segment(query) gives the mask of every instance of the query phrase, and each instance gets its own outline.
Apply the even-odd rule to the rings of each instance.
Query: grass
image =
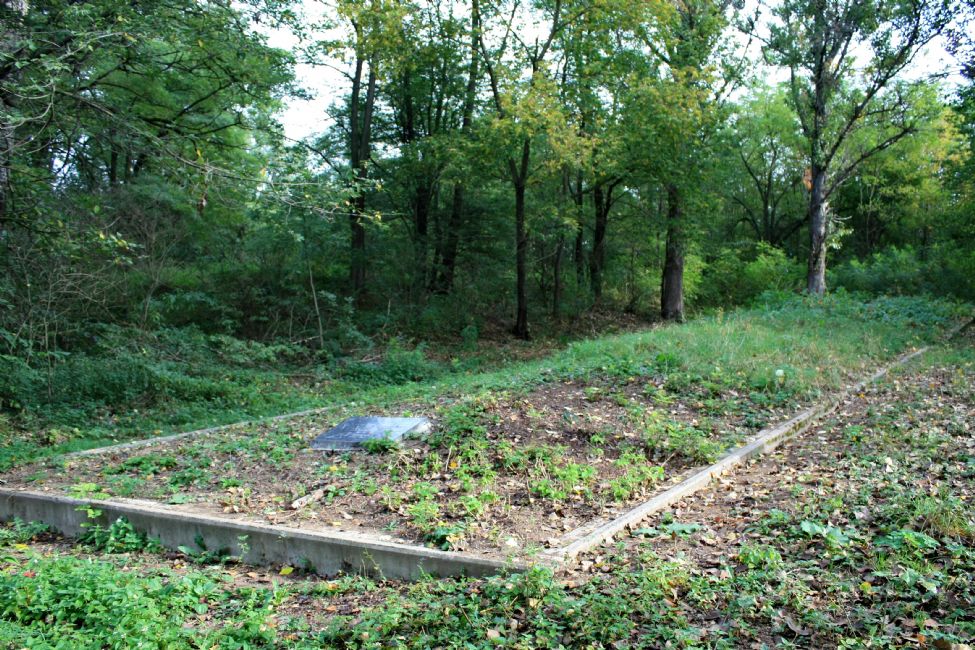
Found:
[[[930,340],[955,320],[957,306],[915,299],[878,299],[866,304],[842,295],[819,301],[780,296],[753,310],[717,315],[688,324],[576,343],[545,359],[514,365],[502,373],[452,373],[451,382],[399,383],[405,366],[421,362],[397,360],[392,385],[365,390],[348,399],[352,384],[335,381],[326,413],[252,426],[240,425],[219,434],[136,452],[127,458],[56,459],[7,474],[9,484],[73,494],[80,484],[112,496],[148,499],[171,504],[198,502],[249,517],[297,516],[296,526],[356,519],[351,525],[392,531],[398,536],[441,548],[501,553],[530,552],[582,523],[645,496],[659,484],[712,461],[759,427],[793,413],[799,403],[850,380],[911,345]],[[404,448],[386,439],[372,442],[364,454],[308,455],[308,436],[330,423],[365,410],[412,410],[434,418],[437,426],[425,441]],[[377,367],[367,377],[371,385],[382,369]]]

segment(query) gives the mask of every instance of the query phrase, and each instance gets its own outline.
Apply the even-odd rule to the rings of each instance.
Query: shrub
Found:
[[[162,548],[156,540],[148,538],[146,534],[138,531],[124,518],[119,518],[107,528],[96,525],[89,525],[85,533],[81,536],[80,541],[90,546],[97,551],[110,554],[147,551],[156,552]]]
[[[280,593],[275,591],[242,590],[230,593],[204,574],[191,572],[180,575],[143,576],[141,572],[119,569],[108,563],[67,557],[36,558],[26,564],[23,571],[5,572],[0,576],[0,641],[7,647],[108,648],[120,650],[137,647],[170,648],[210,647],[263,647],[275,637],[274,628],[265,624]],[[236,623],[208,631],[195,625],[201,615],[213,610],[213,616],[219,620],[231,612]]]
[[[36,402],[36,395],[42,390],[43,380],[41,374],[19,358],[7,355],[0,355],[0,409],[13,410],[19,410],[27,408]]]
[[[875,294],[907,295],[920,293],[928,288],[927,276],[929,272],[911,248],[900,249],[893,247],[874,254],[864,261],[854,259],[835,267],[831,275],[832,285],[852,291],[858,291]]]
[[[854,259],[835,266],[830,272],[830,285],[850,290],[877,295],[914,295],[924,293],[945,296],[953,296],[969,300],[975,298],[975,252],[961,250],[952,245],[941,245],[928,250],[924,258],[912,247],[901,248],[893,247],[875,253],[864,260]]]
[[[790,291],[801,285],[803,270],[801,263],[791,259],[782,250],[760,241],[750,250],[723,249],[705,268],[699,299],[699,303],[714,306],[729,306],[749,303],[766,291]]]
[[[348,362],[338,368],[337,375],[343,379],[365,386],[400,385],[412,382],[419,382],[433,379],[444,373],[442,366],[425,358],[423,344],[412,349],[407,349],[402,341],[394,338],[390,342],[384,358],[380,363],[355,361]]]

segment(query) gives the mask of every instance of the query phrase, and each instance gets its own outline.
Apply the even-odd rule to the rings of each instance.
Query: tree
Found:
[[[647,47],[662,64],[661,76],[647,80],[637,91],[637,105],[642,107],[645,142],[652,148],[643,154],[647,167],[663,186],[666,196],[666,241],[661,283],[661,317],[665,320],[684,321],[684,265],[687,242],[686,209],[690,191],[700,174],[701,165],[707,156],[710,141],[720,120],[719,103],[732,79],[715,58],[719,40],[727,23],[726,11],[729,3],[723,0],[682,0],[663,13],[642,32],[641,36]]]
[[[743,211],[739,223],[747,224],[757,240],[779,247],[806,223],[803,215],[797,215],[795,209],[802,187],[803,173],[802,144],[797,132],[794,114],[789,105],[787,91],[783,88],[760,87],[749,97],[744,99],[736,110],[730,135],[734,159],[729,164],[745,173],[732,176],[734,182],[729,185],[729,199]]]
[[[403,20],[409,9],[408,3],[398,0],[339,0],[319,27],[320,31],[331,33],[341,29],[339,38],[315,42],[308,53],[315,63],[339,70],[349,83],[349,95],[340,108],[337,123],[338,138],[348,166],[347,181],[353,192],[348,204],[349,244],[349,288],[356,302],[361,304],[365,297],[367,257],[366,250],[366,199],[372,165],[372,151],[380,80],[385,71],[384,66],[394,67],[396,57],[402,46]],[[351,59],[351,66],[334,64],[335,57],[342,64]]]
[[[126,309],[126,298],[146,288],[138,300],[140,317],[158,282],[150,281],[142,288],[137,260],[162,254],[194,223],[205,223],[229,204],[236,210],[257,191],[262,165],[252,149],[255,131],[274,131],[270,113],[289,89],[291,56],[269,47],[252,28],[259,15],[275,21],[283,15],[283,7],[248,2],[232,7],[217,3],[100,1],[84,3],[55,0],[3,5],[4,44],[0,49],[0,94],[5,145],[0,160],[5,183],[2,215],[4,236],[0,251],[2,300],[12,305],[0,326],[17,333],[14,338],[52,350],[61,338],[90,320],[118,318]],[[127,279],[119,272],[136,269]]]
[[[529,42],[521,40],[517,23],[519,3],[513,2],[508,15],[499,13],[501,40],[495,47],[490,47],[482,29],[480,33],[479,47],[488,77],[499,136],[507,141],[509,149],[504,158],[506,173],[514,194],[516,281],[516,319],[513,332],[516,337],[526,339],[530,337],[528,324],[527,265],[528,241],[526,205],[526,193],[531,173],[533,140],[549,128],[566,122],[558,118],[557,89],[548,74],[547,58],[554,40],[570,20],[564,14],[563,0],[547,3],[547,26],[541,37]],[[510,67],[508,57],[523,65],[522,69]],[[479,6],[475,3],[473,10],[480,12]]]
[[[806,288],[809,293],[821,295],[826,291],[825,270],[830,224],[828,201],[837,188],[852,174],[858,165],[917,130],[906,89],[892,84],[922,48],[945,29],[950,16],[945,0],[785,0],[773,11],[774,21],[764,50],[770,60],[789,69],[791,98],[806,142],[809,173],[809,208],[810,244]],[[856,133],[870,124],[884,129],[883,137],[856,142]]]
[[[561,99],[570,115],[576,130],[575,148],[564,171],[564,187],[576,209],[575,257],[577,285],[582,286],[586,263],[585,246],[587,220],[583,211],[591,207],[592,221],[591,247],[588,256],[589,287],[595,304],[602,300],[606,265],[610,213],[625,189],[625,183],[631,171],[624,141],[625,97],[632,82],[645,77],[653,66],[630,36],[644,16],[625,3],[605,2],[590,9],[561,34],[557,43],[562,55],[562,68],[560,73]]]

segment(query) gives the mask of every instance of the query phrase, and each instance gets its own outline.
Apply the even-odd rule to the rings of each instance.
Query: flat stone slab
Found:
[[[363,441],[386,439],[397,441],[410,434],[424,433],[430,430],[431,422],[425,418],[380,417],[364,416],[350,418],[331,429],[318,435],[311,443],[311,448],[317,450],[340,451],[361,448]]]

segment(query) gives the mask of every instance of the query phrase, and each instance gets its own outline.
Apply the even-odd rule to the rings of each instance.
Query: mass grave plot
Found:
[[[314,413],[283,420],[236,426],[200,437],[179,439],[144,448],[111,450],[103,454],[49,460],[14,470],[4,477],[9,488],[85,497],[138,500],[180,512],[304,530],[363,534],[488,558],[530,558],[578,528],[613,518],[706,465],[772,421],[782,421],[797,410],[794,401],[771,404],[764,398],[697,386],[673,388],[642,379],[598,383],[552,382],[522,394],[491,392],[452,402],[405,405],[403,412],[412,420],[395,430],[404,434],[396,441],[382,423],[371,431],[390,443],[329,452],[311,448],[326,428],[340,424],[335,416]],[[405,426],[421,416],[435,423],[426,433]]]

